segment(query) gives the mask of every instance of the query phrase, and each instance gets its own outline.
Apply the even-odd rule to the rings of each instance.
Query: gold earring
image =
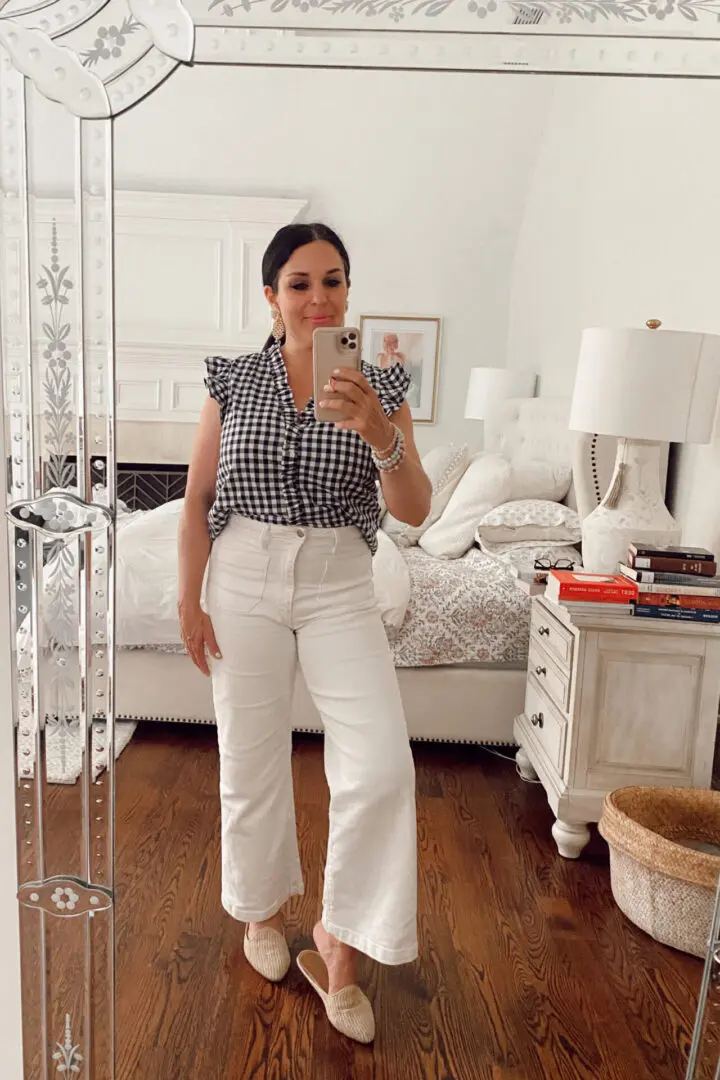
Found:
[[[271,306],[272,322],[272,328],[271,333],[276,342],[280,342],[284,339],[286,332],[284,322],[279,309],[276,304]]]

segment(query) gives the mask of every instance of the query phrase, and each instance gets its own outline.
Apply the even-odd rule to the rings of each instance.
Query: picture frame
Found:
[[[365,361],[381,367],[397,362],[407,365],[412,377],[407,396],[414,424],[431,424],[435,422],[442,321],[440,317],[381,315],[361,315],[359,328],[361,334],[362,354]]]

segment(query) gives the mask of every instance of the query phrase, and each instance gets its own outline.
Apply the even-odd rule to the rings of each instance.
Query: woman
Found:
[[[421,370],[415,370],[416,365],[408,361],[407,355],[399,350],[399,336],[395,333],[389,333],[383,336],[383,351],[377,354],[376,362],[380,368],[387,368],[397,364],[403,365],[408,375],[409,384],[406,393],[406,401],[409,409],[420,408],[421,404],[419,380],[421,376]]]
[[[384,334],[383,341],[383,351],[378,354],[376,361],[379,367],[384,368],[390,367],[397,363],[405,365],[406,359],[404,354],[399,351],[399,338],[397,334],[393,333]]]
[[[379,518],[377,476],[389,511],[401,520],[418,526],[429,512],[430,484],[415,449],[410,412],[404,400],[408,380],[400,365],[383,371],[364,363],[361,372],[340,368],[325,389],[341,395],[321,404],[337,412],[336,423],[316,422],[313,409],[312,339],[315,327],[344,324],[350,280],[349,258],[341,239],[326,226],[298,224],[281,229],[264,254],[262,273],[274,331],[263,352],[242,359],[208,359],[208,392],[190,465],[180,536],[179,614],[185,646],[197,667],[212,678],[219,741],[222,832],[222,902],[232,917],[245,922],[244,953],[253,967],[271,981],[283,978],[291,964],[281,911],[288,898],[304,892],[296,839],[291,770],[291,700],[298,662],[325,728],[325,770],[330,790],[330,823],[322,915],[312,934],[318,950],[301,952],[297,964],[321,996],[334,1027],[361,1042],[374,1038],[374,1020],[369,1001],[356,985],[356,950],[386,964],[404,964],[416,958],[416,830],[413,764],[394,667],[374,595],[371,567]],[[208,559],[207,614],[201,606],[201,588]]]

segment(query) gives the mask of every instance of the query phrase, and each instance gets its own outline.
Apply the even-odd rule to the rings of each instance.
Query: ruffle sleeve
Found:
[[[233,361],[223,357],[212,356],[206,358],[205,363],[207,372],[204,382],[210,396],[219,403],[223,415],[229,399],[230,389],[230,374]]]
[[[405,400],[411,380],[411,375],[400,362],[386,368],[381,368],[371,365],[364,365],[364,375],[377,394],[384,411],[389,416],[399,409]]]

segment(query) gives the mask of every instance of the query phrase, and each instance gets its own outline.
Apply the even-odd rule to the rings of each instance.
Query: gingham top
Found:
[[[279,346],[274,345],[259,353],[233,359],[214,357],[206,359],[208,391],[221,407],[222,431],[215,500],[208,517],[211,540],[217,537],[233,512],[266,523],[334,528],[353,525],[361,531],[373,554],[376,550],[379,513],[377,474],[368,445],[354,432],[337,430],[332,423],[315,421],[312,399],[301,413],[297,411]],[[411,377],[400,364],[383,370],[363,362],[362,372],[376,392],[387,416],[395,412],[404,400]]]

